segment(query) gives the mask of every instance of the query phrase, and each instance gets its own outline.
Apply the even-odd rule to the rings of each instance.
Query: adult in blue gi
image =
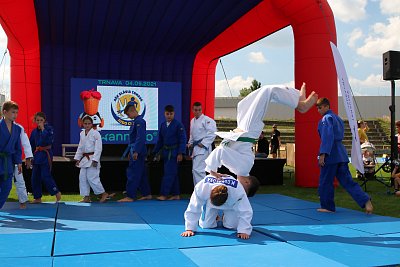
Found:
[[[131,119],[134,119],[133,123],[130,127],[129,132],[129,144],[123,156],[129,155],[129,165],[126,172],[127,174],[127,181],[126,188],[127,196],[118,202],[131,202],[135,200],[138,188],[142,195],[143,196],[137,200],[147,200],[152,198],[151,192],[147,176],[145,161],[147,153],[146,142],[146,122],[136,109],[137,104],[132,97],[132,100],[128,102],[123,112]]]
[[[319,98],[316,105],[321,116],[323,116],[318,125],[318,130],[321,141],[319,153],[320,176],[318,192],[319,192],[321,208],[317,211],[324,212],[335,212],[334,193],[334,186],[333,181],[335,176],[341,185],[348,192],[361,208],[365,209],[366,213],[372,213],[373,207],[370,198],[352,178],[351,174],[348,167],[348,161],[349,163],[347,152],[342,142],[344,135],[344,123],[342,119],[330,110],[330,104],[328,98]]]
[[[32,132],[30,138],[31,147],[34,152],[32,176],[31,180],[34,199],[33,203],[42,203],[42,182],[44,182],[47,190],[51,195],[56,197],[56,202],[61,201],[61,194],[51,174],[51,169],[53,157],[52,146],[54,139],[54,135],[53,128],[46,123],[46,115],[42,112],[37,112],[34,116],[34,120],[37,126]]]
[[[18,105],[13,101],[6,101],[2,107],[2,111],[4,118],[0,120],[0,208],[2,208],[7,199],[9,194],[12,187],[12,181],[15,163],[18,165],[18,173],[22,173],[22,152],[20,138],[21,132],[21,128],[14,123],[15,119],[17,118],[18,112]]]
[[[162,181],[159,197],[156,198],[159,200],[180,200],[180,193],[178,171],[178,163],[181,162],[186,148],[186,134],[182,123],[174,119],[174,107],[171,105],[166,105],[164,114],[166,121],[161,124],[158,136],[158,141],[153,152],[157,154],[161,149],[164,163],[164,174]],[[166,197],[171,194],[170,198]]]

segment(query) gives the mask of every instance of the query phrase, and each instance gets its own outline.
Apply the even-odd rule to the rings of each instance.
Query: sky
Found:
[[[400,0],[328,0],[334,14],[337,34],[337,44],[346,68],[352,90],[354,95],[373,96],[391,96],[390,82],[382,80],[382,54],[390,49],[400,51]],[[240,50],[221,58],[222,64],[225,70],[230,89],[229,90],[220,62],[217,66],[216,77],[216,96],[237,96],[241,88],[250,86],[252,80],[256,78],[262,85],[271,84],[279,84],[294,85],[294,42],[292,28],[288,27],[269,36]],[[396,95],[400,95],[400,83],[396,81]]]
[[[390,96],[390,82],[382,80],[382,54],[389,50],[400,51],[400,0],[328,0],[334,14],[337,33],[338,47],[343,59],[354,95]],[[294,86],[294,41],[291,27],[288,27],[231,54],[221,58],[222,63],[226,74],[230,89],[229,89],[220,63],[218,63],[216,74],[216,97],[222,97],[238,96],[241,88],[250,86],[252,80],[256,78],[262,85],[269,84],[284,84]],[[9,98],[10,59],[7,53],[0,68],[0,93],[5,94]],[[7,47],[7,38],[0,26],[0,60]],[[400,83],[396,81],[396,95],[400,95]]]

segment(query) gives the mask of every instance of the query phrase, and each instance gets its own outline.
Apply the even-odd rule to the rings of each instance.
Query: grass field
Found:
[[[395,217],[400,217],[400,197],[396,197],[392,194],[387,194],[387,189],[381,184],[373,180],[367,183],[368,194],[371,196],[374,207],[374,213],[376,214]],[[317,202],[319,201],[316,188],[304,188],[294,186],[295,182],[294,175],[290,176],[288,172],[285,172],[284,177],[284,185],[272,186],[262,186],[258,192],[263,194],[270,193],[280,194],[290,196],[301,199]],[[337,207],[343,207],[357,210],[361,210],[344,189],[338,186],[335,192],[335,199]],[[80,194],[63,192],[62,199],[64,201],[79,201],[81,198]],[[7,201],[17,201],[17,196],[14,186]],[[46,195],[41,199],[46,202],[50,201],[54,201],[54,197]],[[377,176],[382,176],[389,181],[389,173],[381,172]],[[353,177],[355,177],[355,169],[349,164]],[[119,199],[123,197],[121,192],[116,195],[114,199]],[[285,171],[293,171],[293,167],[285,167]],[[183,195],[182,198],[189,198],[189,195]],[[31,194],[28,199],[32,200]],[[390,188],[391,193],[394,188]],[[94,196],[91,200],[95,200]]]

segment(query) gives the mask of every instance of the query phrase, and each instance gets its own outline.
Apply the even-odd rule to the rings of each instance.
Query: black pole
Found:
[[[395,81],[393,80],[391,80],[391,103],[392,101],[390,108],[389,108],[391,112],[391,158],[393,159],[397,159],[398,157],[397,140],[398,142],[397,137],[395,131]]]

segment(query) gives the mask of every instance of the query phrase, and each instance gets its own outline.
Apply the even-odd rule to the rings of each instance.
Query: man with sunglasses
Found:
[[[347,152],[342,142],[344,135],[344,121],[330,109],[330,101],[326,98],[321,98],[317,100],[316,105],[319,113],[322,117],[318,124],[318,131],[321,141],[319,152],[318,162],[320,167],[320,174],[318,192],[319,192],[321,208],[317,210],[320,212],[335,212],[334,193],[334,186],[333,182],[335,176],[341,185],[351,196],[361,208],[364,208],[366,213],[371,214],[373,210],[373,207],[370,198],[352,178],[348,165],[349,161]]]

